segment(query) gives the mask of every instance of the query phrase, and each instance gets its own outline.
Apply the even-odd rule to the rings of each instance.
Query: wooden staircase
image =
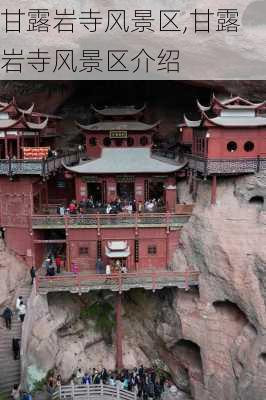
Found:
[[[22,328],[22,324],[13,310],[14,314],[12,320],[12,329],[8,331],[4,325],[0,327],[0,394],[4,395],[9,396],[12,390],[14,384],[19,384],[20,380],[20,360],[14,360],[13,356],[12,345],[12,338],[21,338]],[[30,295],[32,288],[31,284],[25,284],[19,289],[18,293],[22,296],[25,303],[26,303]]]

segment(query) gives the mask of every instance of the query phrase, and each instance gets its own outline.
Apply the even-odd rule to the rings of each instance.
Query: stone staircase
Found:
[[[14,360],[13,356],[12,345],[12,338],[21,338],[22,325],[17,315],[13,315],[12,322],[12,330],[7,330],[1,320],[0,335],[0,394],[6,395],[6,397],[9,397],[14,384],[18,384],[20,381],[20,360]],[[19,295],[23,297],[24,302],[26,303],[31,293],[32,287],[29,283],[25,283],[18,291]],[[12,309],[13,313],[14,311],[13,307]]]

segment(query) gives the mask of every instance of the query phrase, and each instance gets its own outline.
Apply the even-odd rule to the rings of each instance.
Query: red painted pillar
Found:
[[[123,367],[123,346],[122,348],[123,343],[122,320],[122,296],[123,295],[118,292],[116,298],[116,349],[116,368],[118,369],[122,369]]]
[[[211,195],[211,204],[214,205],[216,204],[217,188],[217,179],[216,175],[213,175],[212,178]]]

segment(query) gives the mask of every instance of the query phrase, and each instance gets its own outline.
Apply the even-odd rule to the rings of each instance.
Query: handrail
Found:
[[[51,172],[58,168],[62,166],[62,161],[66,162],[66,164],[71,163],[78,162],[80,157],[80,152],[76,150],[54,157],[50,157],[46,159],[11,159],[13,158],[5,159],[0,159],[0,174],[12,176],[18,174],[31,174],[36,175],[36,174],[44,176],[48,175]]]
[[[144,287],[145,284],[151,284],[151,289],[153,290],[162,285],[166,285],[172,283],[179,282],[185,289],[189,288],[190,284],[197,282],[200,274],[198,271],[186,271],[182,272],[165,270],[157,271],[153,271],[147,272],[114,273],[109,275],[83,272],[81,273],[70,273],[52,276],[43,276],[37,273],[36,280],[36,290],[38,291],[44,284],[44,287],[51,285],[55,286],[57,284],[61,284],[74,286],[80,289],[81,286],[88,286],[94,284],[110,285],[113,284],[116,288],[119,291],[123,290],[123,285],[130,285],[130,283],[135,285],[136,281],[141,283]]]
[[[119,386],[105,385],[107,384],[92,384],[88,385],[84,384],[80,385],[64,385],[60,386],[58,390],[53,393],[52,397],[54,400],[61,399],[70,399],[75,400],[75,398],[81,399],[79,398],[88,399],[92,398],[95,399],[109,398],[114,398],[124,400],[136,400],[136,392],[131,392],[127,390],[119,388]]]
[[[130,214],[126,213],[112,214],[77,214],[61,216],[54,214],[38,214],[32,215],[32,220],[33,226],[44,225],[50,225],[71,226],[75,225],[94,226],[98,227],[111,225],[115,226],[120,224],[124,226],[129,225],[135,226],[140,225],[151,225],[155,224],[166,225],[176,223],[182,223],[186,222],[190,214],[187,210],[182,213],[140,213]]]

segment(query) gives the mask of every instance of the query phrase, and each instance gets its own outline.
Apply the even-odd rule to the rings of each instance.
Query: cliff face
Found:
[[[208,182],[200,182],[197,202],[192,216],[182,233],[182,247],[176,249],[175,268],[182,271],[188,267],[201,271],[199,290],[194,289],[187,292],[169,289],[153,293],[137,290],[125,293],[123,301],[124,337],[124,363],[130,368],[141,363],[146,365],[157,364],[170,371],[178,387],[195,399],[208,400],[234,400],[264,399],[266,386],[266,314],[265,310],[266,278],[265,268],[266,264],[266,210],[263,203],[266,193],[266,175],[259,175],[236,178],[218,179],[217,205],[210,207],[210,186]],[[26,355],[29,379],[44,374],[50,369],[57,367],[64,379],[69,379],[75,368],[80,365],[84,370],[104,365],[109,369],[115,368],[114,345],[106,345],[101,334],[95,332],[94,322],[81,320],[79,316],[81,309],[95,301],[95,297],[57,294],[47,298],[36,297],[31,311],[35,317]],[[179,200],[189,200],[188,189],[185,183],[179,183]],[[107,299],[112,305],[114,301],[112,296]]]

